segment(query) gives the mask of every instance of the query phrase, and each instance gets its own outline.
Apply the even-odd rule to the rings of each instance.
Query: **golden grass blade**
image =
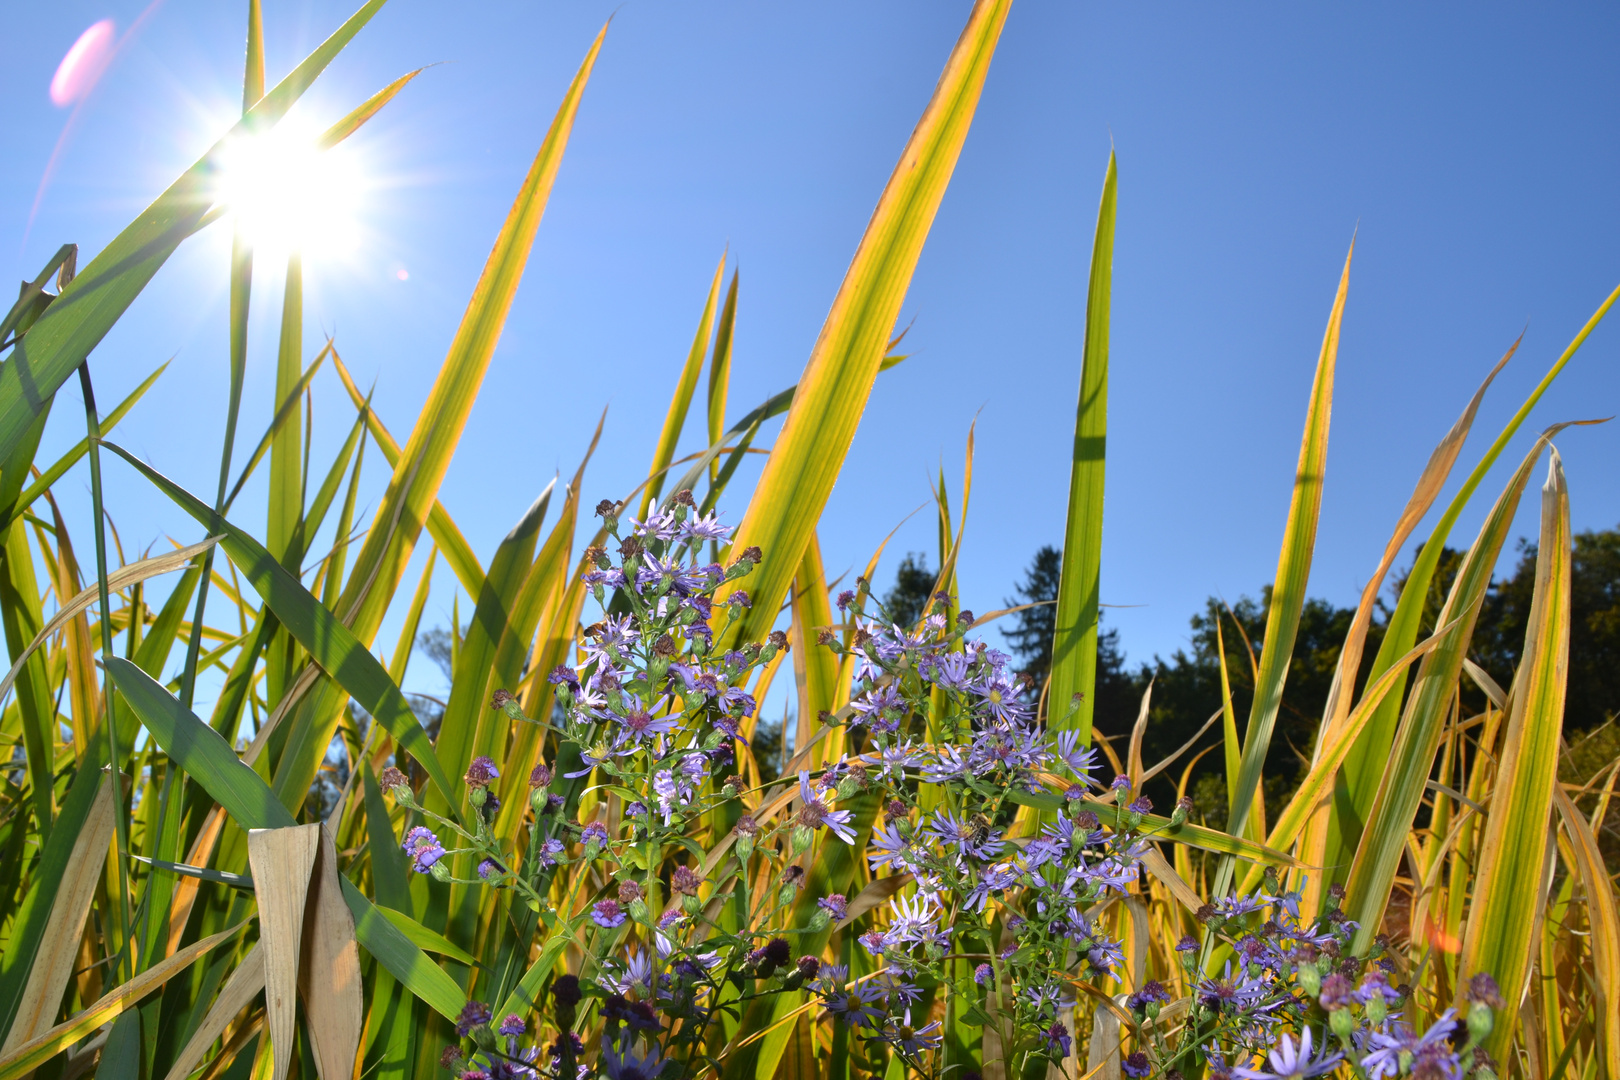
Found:
[[[1094,710],[1105,465],[1112,268],[1117,196],[1116,158],[1111,149],[1098,213],[1088,287],[1086,323],[1068,499],[1064,549],[1058,591],[1048,704],[1049,723],[1056,729],[1077,728],[1089,744]]]
[[[103,773],[88,816],[80,830],[66,870],[58,886],[56,898],[13,1021],[0,1052],[1,1058],[50,1029],[62,1002],[62,996],[73,970],[84,928],[104,870],[109,845],[114,829],[114,787]]]
[[[201,940],[162,961],[112,990],[74,1017],[33,1040],[0,1057],[0,1080],[16,1080],[29,1074],[66,1048],[117,1017],[127,1008],[159,987],[207,952],[239,932],[242,923]]]
[[[273,1058],[272,1080],[285,1080],[295,1055],[296,1000],[306,905],[321,838],[321,825],[314,824],[282,828],[249,830],[249,857],[255,883],[261,941],[264,952],[265,1005]]]
[[[644,519],[661,492],[666,472],[673,458],[708,347],[713,326],[714,314],[728,253],[723,252],[722,258],[716,268],[700,321],[670,404],[648,474],[649,482],[643,490],[637,517]]]
[[[1364,950],[1380,929],[1390,890],[1439,748],[1449,704],[1452,700],[1482,599],[1534,463],[1554,435],[1566,425],[1559,424],[1542,433],[1502,491],[1460,569],[1438,620],[1449,627],[1433,651],[1422,659],[1398,731],[1356,851],[1346,884],[1344,913],[1361,924],[1354,947]]]
[[[164,1080],[185,1080],[201,1062],[208,1048],[222,1035],[229,1024],[264,988],[265,983],[262,948],[255,943],[243,957],[210,1007],[203,1020],[174,1061]]]
[[[249,0],[248,32],[244,70],[243,113],[247,113],[264,96],[265,78],[265,66],[261,0]]]
[[[402,683],[415,645],[426,601],[430,593],[432,572],[437,561],[438,549],[435,545],[430,550],[404,620],[395,650],[389,660],[388,671],[396,685]]]
[[[839,658],[818,641],[819,634],[831,625],[833,619],[818,540],[813,533],[795,579],[792,597],[792,649],[799,701],[799,714],[795,747],[807,747],[822,714],[836,710]],[[818,752],[811,757],[808,768],[819,769],[823,754]]]
[[[377,522],[399,521],[397,528],[372,528],[355,562],[354,571],[340,601],[340,610],[353,613],[351,624],[361,642],[370,641],[387,608],[444,477],[513,302],[590,74],[607,30],[605,25],[590,47],[535,158],[493,248],[415,428],[406,443],[376,515]],[[380,587],[368,587],[373,578]]]
[[[222,537],[214,536],[192,545],[158,556],[151,557],[119,568],[108,575],[109,591],[117,591],[150,578],[182,568],[219,541]],[[0,702],[4,701],[29,656],[45,645],[54,634],[97,601],[100,586],[92,585],[79,592],[51,618],[29,644],[0,682]]]
[[[1597,838],[1591,825],[1565,792],[1555,784],[1553,788],[1553,800],[1561,816],[1575,853],[1574,863],[1585,890],[1591,949],[1596,980],[1596,1026],[1604,1077],[1620,1077],[1620,920],[1613,887]]]
[[[725,417],[732,353],[740,271],[735,269],[717,325],[708,379],[707,424],[709,443],[713,445],[721,442],[726,430]],[[719,468],[718,460],[711,460],[709,466],[711,485],[716,481]]]
[[[316,146],[323,150],[331,148],[350,136],[380,111],[411,81],[425,68],[418,68],[398,78],[374,94],[364,102],[328,128],[316,142]]]
[[[1321,504],[1339,337],[1354,249],[1353,241],[1343,267],[1317,364],[1283,544],[1270,603],[1250,716],[1245,730],[1240,772],[1231,806],[1228,831],[1241,836],[1252,811],[1252,800],[1260,788],[1261,772],[1269,747],[1305,598]],[[1224,866],[1215,892],[1223,893],[1231,869]]]
[[[1550,448],[1549,475],[1542,493],[1541,528],[1532,605],[1484,831],[1479,862],[1463,943],[1461,970],[1465,977],[1483,971],[1495,976],[1508,1003],[1518,1003],[1529,980],[1534,916],[1542,899],[1531,885],[1545,861],[1562,729],[1569,651],[1572,546],[1567,485],[1556,447]],[[1501,1024],[1486,1041],[1487,1049],[1502,1059],[1513,1036],[1511,1024]]]
[[[738,640],[758,640],[770,629],[850,447],[923,245],[965,139],[1011,0],[977,0],[931,99],[881,197],[810,356],[787,417],[735,538],[734,551],[758,545],[765,560],[746,581],[754,606],[717,648]]]
[[[361,971],[353,917],[342,895],[335,847],[330,832],[321,827],[305,913],[302,948],[299,965],[299,989],[305,1005],[305,1032],[311,1044],[319,1075],[325,1080],[348,1080],[353,1074],[363,1026],[363,998]]]

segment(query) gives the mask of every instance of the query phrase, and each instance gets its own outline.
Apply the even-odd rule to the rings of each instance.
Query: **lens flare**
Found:
[[[51,101],[59,107],[67,106],[88,94],[105,68],[113,50],[115,25],[112,19],[102,19],[85,30],[65,54],[52,79],[49,91]]]
[[[268,132],[237,138],[221,151],[215,196],[230,212],[256,250],[269,255],[291,252],[347,254],[357,243],[355,217],[362,185],[354,158],[341,148],[325,149],[318,144],[317,135],[288,118]]]

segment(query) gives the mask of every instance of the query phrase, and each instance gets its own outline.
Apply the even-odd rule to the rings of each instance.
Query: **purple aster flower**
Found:
[[[886,946],[886,938],[883,932],[877,930],[873,930],[859,936],[858,940],[869,953],[874,956],[881,956]]]
[[[1050,1052],[1055,1056],[1068,1057],[1072,1050],[1072,1039],[1067,1026],[1059,1020],[1054,1020],[1052,1024],[1040,1033],[1045,1041]],[[1130,1073],[1128,1063],[1126,1069],[1126,1074],[1133,1077],[1144,1074]]]
[[[1005,846],[998,833],[990,828],[988,821],[962,821],[948,811],[938,810],[924,827],[924,831],[935,837],[948,846],[954,846],[981,860],[993,859]]]
[[[606,570],[593,569],[582,575],[582,580],[587,586],[594,587],[599,585],[608,588],[618,589],[623,588],[627,585],[627,579],[622,569],[614,567]]]
[[[797,819],[799,824],[807,828],[816,829],[826,826],[845,843],[853,845],[856,837],[848,823],[852,818],[852,812],[832,809],[828,803],[822,801],[811,789],[808,770],[801,770],[799,774],[801,807]]]
[[[615,1044],[605,1031],[602,1038],[601,1066],[610,1080],[655,1080],[663,1070],[664,1060],[656,1044],[649,1045],[644,1054],[638,1055],[631,1052],[628,1040],[622,1045]]]
[[[1447,1009],[1422,1037],[1418,1037],[1407,1024],[1396,1022],[1389,1033],[1374,1032],[1368,1042],[1374,1049],[1359,1062],[1373,1080],[1396,1076],[1402,1071],[1400,1060],[1403,1054],[1411,1054],[1410,1070],[1414,1076],[1422,1076],[1436,1080],[1460,1080],[1463,1071],[1457,1054],[1451,1046],[1451,1037],[1458,1027],[1455,1009]],[[1419,1072],[1420,1061],[1424,1068]]]
[[[537,853],[537,857],[541,866],[550,867],[557,865],[557,857],[563,853],[566,847],[563,841],[557,838],[548,838],[542,844]]]
[[[1184,935],[1174,947],[1176,952],[1186,953],[1198,951],[1200,947],[1198,941],[1189,935]]]
[[[462,1009],[457,1019],[456,1028],[459,1036],[465,1037],[475,1028],[487,1023],[492,1018],[492,1010],[488,1005],[477,1001],[469,1001]]]
[[[1095,748],[1081,744],[1082,732],[1072,729],[1056,733],[1054,753],[1082,782],[1091,783],[1091,775],[1097,764],[1097,752]]]
[[[626,921],[627,915],[621,908],[617,901],[610,899],[606,899],[593,904],[591,917],[596,924],[604,928],[616,928]]]
[[[592,821],[584,827],[581,837],[581,842],[587,844],[594,841],[601,845],[608,843],[609,836],[605,826],[597,821]]]
[[[1199,983],[1198,992],[1204,1004],[1209,1008],[1226,1013],[1243,1010],[1256,1003],[1265,995],[1265,986],[1260,980],[1247,977],[1240,971],[1235,973],[1229,960],[1220,979],[1205,978]]]
[[[523,1035],[526,1030],[526,1023],[522,1017],[516,1014],[508,1014],[502,1021],[498,1029],[499,1033],[504,1036],[514,1037]]]
[[[983,986],[988,985],[993,977],[993,967],[988,963],[981,963],[974,970],[974,980],[978,985]]]
[[[683,525],[682,538],[695,542],[712,541],[723,543],[729,541],[733,528],[719,524],[717,511],[703,517],[694,517]]]
[[[881,1036],[903,1055],[914,1058],[918,1057],[925,1051],[937,1048],[943,1041],[940,1032],[941,1024],[938,1020],[920,1028],[913,1028],[909,1008],[903,1020],[896,1024],[892,1018],[884,1026]]]
[[[425,826],[416,826],[406,834],[402,847],[406,854],[412,858],[414,870],[418,873],[426,873],[447,853],[434,833]]]
[[[487,756],[480,755],[471,761],[464,778],[469,787],[487,788],[493,779],[498,779],[500,775],[493,759]]]
[[[1122,1073],[1133,1080],[1140,1080],[1149,1075],[1151,1068],[1148,1056],[1139,1050],[1123,1058],[1121,1065]]]
[[[1331,1071],[1344,1059],[1342,1052],[1325,1053],[1319,1057],[1312,1059],[1313,1037],[1310,1027],[1305,1027],[1301,1032],[1297,1048],[1291,1036],[1285,1033],[1280,1036],[1280,1040],[1268,1053],[1270,1069],[1257,1069],[1240,1066],[1232,1068],[1233,1075],[1247,1080],[1285,1080],[1315,1076]]]
[[[645,520],[639,522],[634,519],[627,518],[626,523],[630,525],[635,535],[654,538],[664,541],[672,540],[678,533],[680,525],[673,510],[650,508]]]
[[[504,874],[503,868],[492,859],[484,859],[478,864],[477,871],[480,878],[486,882],[498,879]]]
[[[882,995],[868,985],[858,985],[845,992],[833,992],[824,996],[823,1005],[826,1011],[850,1027],[860,1027],[875,1028],[882,1019],[882,1013],[873,1006]]]

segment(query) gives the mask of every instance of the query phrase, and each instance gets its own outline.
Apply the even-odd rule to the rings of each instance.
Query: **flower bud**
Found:
[[[1364,1013],[1367,1019],[1374,1025],[1381,1024],[1387,1017],[1388,1006],[1382,993],[1377,993],[1367,1002],[1364,1008]]]
[[[699,914],[702,908],[702,903],[698,896],[694,895],[684,895],[681,900],[682,908],[687,914],[695,916]]]
[[[631,919],[639,923],[649,924],[649,911],[644,899],[638,898],[629,903],[628,909]]]
[[[1329,1025],[1334,1034],[1342,1038],[1348,1038],[1355,1028],[1355,1020],[1349,1008],[1341,1008],[1332,1011],[1329,1017]]]
[[[1470,1005],[1467,1017],[1467,1025],[1471,1038],[1476,1042],[1482,1042],[1489,1036],[1493,1028],[1494,1022],[1493,1010],[1487,1005],[1481,1002],[1475,1002]]]
[[[779,906],[787,906],[792,904],[797,894],[797,887],[792,884],[786,884],[781,887],[778,894],[778,902]]]
[[[819,932],[824,929],[830,924],[831,918],[830,913],[826,910],[822,908],[818,908],[810,921],[808,929],[812,932]]]
[[[441,882],[449,882],[451,875],[450,867],[445,861],[441,860],[433,864],[429,871],[432,877]]]
[[[468,794],[468,799],[471,805],[477,808],[481,808],[487,800],[487,790],[478,786],[470,790]]]
[[[746,863],[753,853],[755,842],[752,835],[739,835],[735,844],[736,851],[740,862]]]
[[[813,831],[808,827],[801,824],[794,826],[792,833],[792,852],[795,857],[801,855],[810,848],[813,838]]]
[[[1296,972],[1298,983],[1311,997],[1315,997],[1320,993],[1321,985],[1321,975],[1314,964],[1307,963],[1299,965]]]

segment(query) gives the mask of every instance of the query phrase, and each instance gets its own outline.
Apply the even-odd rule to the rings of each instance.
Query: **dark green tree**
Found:
[[[918,621],[932,594],[936,580],[936,574],[929,569],[926,555],[912,552],[906,554],[898,568],[894,585],[883,598],[883,604],[891,620],[900,627],[909,629]]]

